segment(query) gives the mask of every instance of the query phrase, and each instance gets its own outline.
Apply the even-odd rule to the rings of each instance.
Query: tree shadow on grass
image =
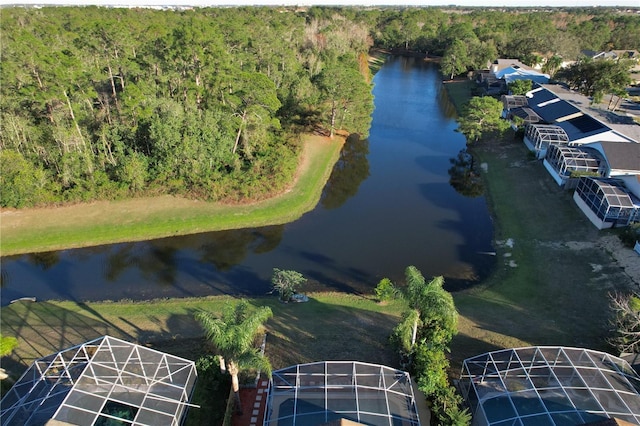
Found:
[[[107,334],[122,338],[130,338],[108,322],[46,302],[19,302],[2,308],[1,325],[3,335],[14,336],[18,339],[18,346],[11,355],[2,359],[3,367],[12,372],[12,376],[19,375],[35,360],[62,350],[94,339]]]
[[[355,308],[326,304],[311,297],[308,303],[288,304],[277,310],[267,324],[269,332],[266,348],[266,353],[275,369],[283,368],[295,364],[328,360],[354,360],[386,365],[394,367],[398,365],[398,359],[389,343],[389,335],[400,319],[392,315]]]
[[[152,324],[148,329],[140,327],[123,317],[109,320],[85,303],[77,303],[81,310],[67,309],[56,304],[47,302],[19,302],[2,308],[1,323],[2,334],[18,338],[18,345],[10,355],[2,358],[2,367],[9,371],[13,379],[17,379],[35,360],[103,336],[107,335],[158,349],[173,348],[172,354],[194,360],[194,349],[202,348],[202,331],[190,312],[182,315],[171,315],[167,321],[151,316],[146,319]]]

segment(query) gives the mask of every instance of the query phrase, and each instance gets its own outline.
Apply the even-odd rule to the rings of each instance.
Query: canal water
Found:
[[[318,206],[295,222],[280,226],[207,233],[139,242],[7,257],[2,258],[2,306],[19,297],[35,297],[39,300],[62,299],[81,301],[185,297],[226,294],[241,295],[263,295],[269,293],[272,268],[297,270],[310,279],[306,290],[330,290],[369,293],[384,276],[401,283],[406,266],[415,265],[426,278],[443,274],[446,288],[453,291],[478,283],[491,271],[496,259],[491,255],[493,228],[484,196],[468,197],[456,191],[449,182],[452,162],[465,147],[464,135],[456,132],[455,112],[444,91],[436,65],[414,58],[392,57],[374,77],[375,108],[369,139],[349,138],[326,186]]]

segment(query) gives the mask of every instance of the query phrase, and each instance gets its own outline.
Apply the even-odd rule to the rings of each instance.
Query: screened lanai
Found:
[[[503,108],[508,111],[518,107],[527,106],[528,104],[528,98],[523,95],[502,95],[501,98],[503,104]]]
[[[579,425],[614,418],[640,425],[640,378],[624,360],[606,353],[586,349],[562,347],[526,347],[522,348],[501,350],[484,354],[464,360],[459,387],[473,415],[472,426],[497,425],[505,426],[544,425]]]
[[[553,125],[535,124],[528,124],[525,128],[524,142],[531,151],[535,152],[538,158],[543,158],[545,155],[549,145],[554,144],[558,145],[561,144],[565,145],[569,143],[569,138],[565,131],[558,126]]]
[[[592,222],[600,229],[618,226],[625,226],[632,222],[636,222],[640,220],[640,201],[634,199],[630,193],[626,190],[622,182],[618,179],[604,178],[580,177],[576,190],[574,194],[574,199],[587,215]]]
[[[380,365],[347,361],[327,361],[292,366],[273,372],[268,397],[264,425],[269,426],[313,426],[343,419],[367,425],[393,425],[420,426],[418,414],[409,374],[403,371]]]
[[[591,152],[580,148],[563,145],[550,145],[545,156],[545,161],[553,170],[563,182],[569,179],[573,174],[580,173],[592,173],[601,175],[600,164],[600,158],[595,155]]]
[[[529,124],[541,122],[541,118],[530,108],[526,107],[518,107],[510,110],[509,114],[509,118],[513,121],[515,117],[519,117],[525,124]]]
[[[1,400],[0,423],[4,426],[14,425],[19,426],[44,425],[51,421],[57,424],[88,425],[111,425],[156,426],[165,425],[178,426],[182,423],[197,376],[195,364],[191,361],[108,336],[97,339],[36,360]]]

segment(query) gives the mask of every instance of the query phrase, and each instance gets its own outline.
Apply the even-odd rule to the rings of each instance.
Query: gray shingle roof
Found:
[[[624,170],[635,170],[640,172],[640,144],[636,143],[614,142],[600,142],[601,145],[611,169]]]

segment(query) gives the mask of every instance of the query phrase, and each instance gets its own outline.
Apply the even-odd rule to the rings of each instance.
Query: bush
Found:
[[[3,207],[12,207],[17,208],[33,206],[39,202],[45,192],[44,188],[46,180],[45,173],[42,169],[35,166],[26,160],[21,153],[11,150],[0,150],[0,169],[2,172],[0,175],[0,205]]]
[[[0,334],[0,357],[5,356],[10,354],[18,344],[18,340],[14,337],[2,336],[4,335]]]
[[[272,292],[274,291],[278,293],[281,301],[288,302],[295,293],[297,288],[306,282],[307,280],[301,273],[291,270],[281,270],[277,268],[273,268],[273,275],[271,280],[272,284]]]
[[[198,377],[192,403],[200,406],[199,409],[190,409],[185,423],[187,426],[208,424],[213,425],[218,425],[222,423],[231,386],[231,377],[227,374],[223,374],[220,370],[219,360],[218,356],[212,355],[208,355],[199,358],[196,362]]]
[[[620,235],[620,238],[622,242],[626,247],[633,248],[636,242],[640,240],[640,223],[634,223],[624,228]]]
[[[376,297],[380,302],[394,299],[397,296],[398,292],[397,288],[394,285],[391,280],[387,278],[383,278],[378,284],[375,289],[375,293]]]

